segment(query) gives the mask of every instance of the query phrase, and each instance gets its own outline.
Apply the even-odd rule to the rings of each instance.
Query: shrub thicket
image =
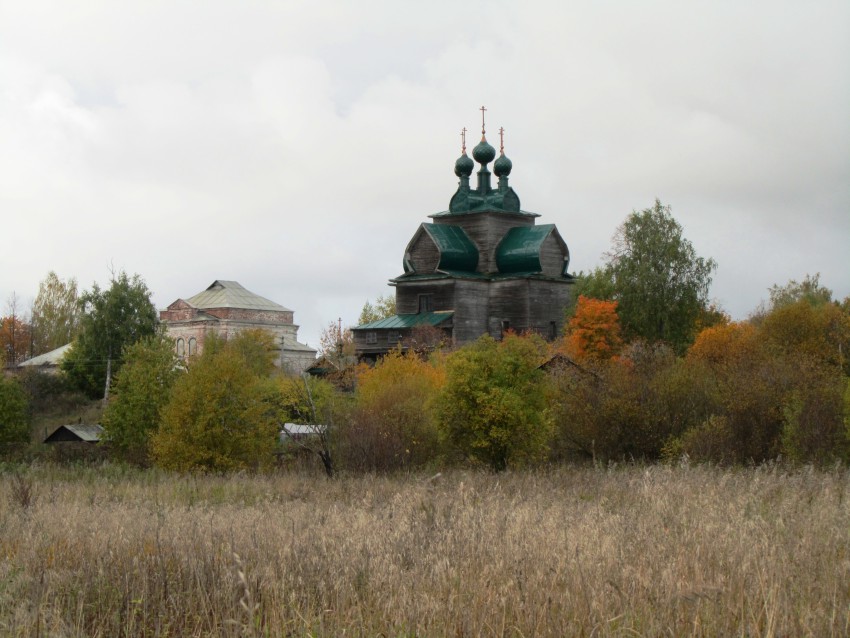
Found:
[[[438,427],[431,404],[444,384],[445,374],[443,367],[421,358],[412,352],[404,354],[397,350],[390,353],[371,368],[361,369],[358,375],[355,408],[342,432],[341,449],[346,466],[356,470],[381,471],[417,468],[437,461],[441,455]]]

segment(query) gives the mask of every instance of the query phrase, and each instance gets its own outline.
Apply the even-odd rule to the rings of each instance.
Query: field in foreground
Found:
[[[67,469],[47,466],[25,469],[22,479],[5,471],[0,490],[0,636],[502,636],[645,635],[844,636],[850,631],[850,472],[770,467],[730,470],[701,467],[566,468],[544,473],[449,473],[437,478],[343,477],[334,481],[302,475],[187,477],[113,467]]]

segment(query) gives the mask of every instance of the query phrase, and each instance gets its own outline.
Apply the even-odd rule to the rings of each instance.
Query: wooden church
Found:
[[[404,273],[389,282],[395,287],[397,315],[353,328],[356,351],[360,359],[374,359],[401,344],[403,348],[412,344],[420,334],[440,335],[448,344],[463,345],[487,333],[498,340],[509,329],[519,333],[532,331],[552,340],[560,333],[573,279],[568,273],[569,249],[554,224],[535,224],[539,215],[521,210],[519,197],[508,182],[513,165],[504,152],[504,129],[500,130],[500,154],[487,142],[482,108],[482,138],[472,151],[472,159],[467,155],[464,128],[462,154],[455,163],[455,173],[459,178],[459,187],[449,202],[449,210],[430,215],[432,222],[421,224],[406,247],[403,260]],[[476,188],[470,186],[475,160],[479,165]],[[493,187],[488,166],[492,161],[498,183]]]

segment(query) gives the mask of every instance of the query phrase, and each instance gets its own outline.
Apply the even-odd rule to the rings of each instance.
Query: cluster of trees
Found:
[[[414,349],[392,352],[373,367],[350,367],[351,393],[319,380],[269,376],[260,335],[244,335],[189,362],[188,373],[165,374],[175,368],[171,351],[163,344],[159,373],[141,375],[160,383],[151,392],[168,400],[157,407],[152,395],[138,399],[139,422],[157,426],[135,443],[158,463],[179,469],[253,467],[271,461],[275,430],[285,421],[332,425],[319,444],[300,444],[321,456],[329,472],[339,467],[365,471],[385,471],[462,463],[482,464],[496,470],[564,459],[626,460],[691,459],[725,463],[757,462],[783,455],[799,461],[823,463],[850,458],[850,391],[848,387],[850,335],[850,299],[838,304],[816,276],[770,289],[770,302],[745,322],[733,322],[709,303],[708,291],[715,262],[698,256],[667,208],[657,201],[652,208],[633,213],[619,229],[605,265],[581,278],[562,340],[549,345],[535,335],[507,334],[500,342],[486,336],[463,348]],[[128,365],[119,375],[106,423],[114,442],[122,441],[122,427],[136,434],[142,429],[119,411],[145,383],[130,377],[143,353],[127,351]],[[339,351],[342,366],[347,342],[340,324],[329,326],[327,356]],[[363,309],[376,318],[392,309],[384,302]]]
[[[41,283],[36,297],[30,308],[25,308],[15,292],[6,301],[6,314],[0,318],[0,345],[6,366],[13,366],[24,360],[53,350],[71,342],[78,333],[81,314],[76,280],[72,279],[65,281],[60,279],[52,270]]]
[[[301,446],[323,458],[327,470],[390,471],[473,463],[497,470],[582,458],[600,461],[678,459],[683,457],[720,463],[758,462],[781,455],[803,462],[825,463],[850,459],[848,364],[843,355],[850,343],[850,308],[826,300],[818,304],[794,294],[797,283],[781,289],[796,299],[782,304],[775,298],[770,307],[747,322],[722,321],[701,330],[681,356],[665,341],[624,340],[615,302],[582,297],[562,341],[550,345],[535,335],[507,334],[500,342],[486,336],[463,348],[435,351],[424,357],[415,352],[394,351],[371,367],[357,367],[355,392],[343,392],[326,381],[268,374],[262,334],[246,334],[208,349],[184,369],[175,368],[171,344],[155,339],[134,346],[117,378],[104,423],[115,446],[134,449],[162,466],[179,470],[257,468],[272,463],[278,430],[284,422],[328,424],[328,438]]]
[[[271,464],[279,450],[278,433],[287,421],[313,425],[312,437],[290,444],[290,452],[305,450],[319,457],[329,475],[340,467],[362,471],[410,469],[466,459],[500,469],[543,459],[552,431],[541,383],[546,375],[539,367],[549,347],[540,337],[509,335],[499,343],[486,336],[471,346],[448,353],[436,352],[426,359],[414,352],[393,351],[373,367],[359,366],[355,371],[357,390],[347,393],[321,378],[286,376],[273,368],[271,337],[262,331],[245,331],[225,342],[209,338],[201,355],[180,363],[169,340],[158,335],[141,340],[124,351],[125,364],[117,375],[102,423],[112,447],[127,458],[146,459],[168,469],[214,471],[260,469]]]
[[[108,396],[112,373],[120,370],[125,350],[141,339],[155,334],[157,329],[157,314],[144,281],[137,275],[130,277],[124,271],[112,276],[109,287],[102,289],[95,283],[89,291],[78,294],[76,279],[62,280],[52,271],[40,284],[38,293],[28,312],[22,312],[17,297],[14,293],[7,303],[8,314],[0,320],[0,344],[5,352],[7,365],[14,365],[25,359],[71,344],[61,363],[63,374],[58,376],[44,374],[31,368],[11,378],[3,378],[0,387],[0,443],[17,443],[29,441],[33,419],[48,416],[53,420],[85,408],[88,400]]]
[[[75,322],[76,340],[62,367],[69,381],[95,399],[112,389],[102,420],[109,442],[117,454],[181,471],[261,470],[282,453],[277,435],[285,422],[311,424],[313,437],[290,441],[289,449],[316,454],[328,475],[343,467],[357,471],[394,471],[461,463],[479,464],[497,470],[568,459],[621,460],[693,459],[724,463],[757,462],[782,455],[803,462],[827,463],[850,458],[850,298],[839,303],[816,275],[770,288],[770,300],[746,321],[734,322],[710,304],[708,293],[715,262],[698,256],[667,208],[657,201],[653,207],[630,215],[614,237],[614,247],[603,266],[579,278],[563,337],[553,345],[534,335],[507,334],[499,342],[487,336],[462,348],[439,346],[393,351],[372,367],[352,363],[350,338],[339,323],[328,326],[324,355],[338,369],[334,381],[284,375],[274,368],[270,335],[247,331],[225,342],[209,338],[201,355],[178,361],[171,340],[157,331],[155,312],[143,280],[120,273],[104,291],[96,285],[78,298]],[[0,382],[0,443],[25,433],[27,396],[15,381]],[[390,298],[365,306],[361,322],[393,313]],[[56,308],[73,295],[48,295]],[[52,276],[50,290],[69,286]]]
[[[311,423],[332,423],[335,395],[329,382],[280,374],[274,367],[274,341],[270,334],[261,330],[248,330],[226,341],[208,335],[201,355],[180,361],[175,355],[172,340],[160,334],[144,338],[125,349],[123,366],[116,376],[110,399],[102,420],[107,439],[119,455],[142,462],[151,461],[165,468],[180,471],[200,470],[205,471],[259,470],[273,464],[278,446],[278,434],[286,422]],[[315,450],[328,463],[332,462],[326,446]]]
[[[565,346],[579,365],[565,366],[553,379],[555,418],[559,424],[556,448],[561,455],[582,455],[599,459],[682,457],[728,463],[757,462],[783,455],[799,461],[823,463],[849,458],[850,393],[848,362],[843,355],[850,343],[850,307],[829,301],[817,304],[793,294],[800,286],[794,281],[782,290],[799,298],[783,305],[774,298],[769,308],[745,322],[724,321],[703,329],[681,357],[667,343],[638,341],[609,348],[616,339],[602,339],[602,347],[595,347],[595,342],[579,340],[580,349],[570,340]],[[573,322],[579,324],[582,307],[597,304],[596,300],[582,299]]]

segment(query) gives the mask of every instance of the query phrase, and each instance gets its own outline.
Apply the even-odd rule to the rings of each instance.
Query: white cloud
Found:
[[[843,2],[762,2],[695,8],[678,3],[435,2],[421,7],[377,0],[355,5],[343,2],[89,2],[72,6],[47,0],[3,4],[0,16],[0,201],[6,224],[0,255],[0,297],[34,295],[47,270],[78,278],[83,287],[107,279],[109,263],[145,277],[160,307],[201,290],[216,278],[232,279],[295,310],[304,338],[315,344],[322,326],[338,317],[353,323],[364,301],[389,291],[385,281],[399,273],[402,250],[420,222],[445,207],[457,183],[452,171],[463,125],[477,143],[478,105],[488,105],[488,137],[494,144],[503,125],[507,152],[514,162],[512,182],[526,208],[559,225],[571,248],[573,268],[587,270],[598,264],[616,227],[631,210],[650,206],[656,196],[669,203],[699,252],[720,262],[713,293],[737,317],[753,310],[770,285],[816,272],[839,296],[850,295],[850,275],[845,256],[850,235],[850,36],[850,8]]]

